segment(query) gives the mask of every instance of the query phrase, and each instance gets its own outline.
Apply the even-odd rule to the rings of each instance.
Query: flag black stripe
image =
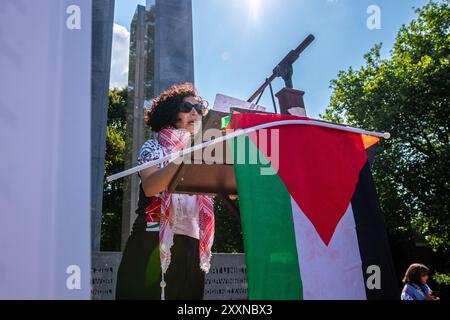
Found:
[[[396,277],[391,254],[384,220],[379,206],[378,199],[372,175],[370,169],[370,161],[367,161],[360,173],[358,182],[353,196],[351,201],[353,210],[358,240],[367,297],[369,300],[390,299],[399,299],[400,295],[400,289]],[[379,266],[381,278],[381,289],[369,289],[367,285],[367,279],[372,275],[367,273],[367,268],[372,265]]]

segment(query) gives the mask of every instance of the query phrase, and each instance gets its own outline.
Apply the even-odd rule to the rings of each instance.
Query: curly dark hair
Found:
[[[416,263],[412,264],[411,264],[407,270],[403,279],[403,283],[411,283],[420,284],[420,278],[425,275],[429,275],[429,268],[422,264]]]
[[[174,126],[176,125],[179,109],[183,101],[187,97],[197,97],[196,89],[192,83],[185,83],[173,85],[167,90],[153,100],[152,107],[146,111],[145,121],[152,131],[157,132],[161,131],[165,127],[169,125]]]

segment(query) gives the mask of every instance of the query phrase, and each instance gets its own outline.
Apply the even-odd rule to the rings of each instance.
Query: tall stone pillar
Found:
[[[106,140],[106,130],[107,122],[109,83],[110,76],[111,56],[113,23],[114,15],[114,0],[92,0],[92,38],[91,101],[91,235],[91,247],[93,252],[100,251],[101,228],[104,167]]]
[[[144,78],[147,60],[145,47],[146,29],[146,7],[138,5],[132,20],[130,31],[130,48],[129,71],[128,96],[127,124],[126,151],[125,168],[136,166],[138,154],[144,140],[143,122],[144,100]],[[139,191],[139,180],[136,174],[125,178],[124,183],[124,192],[122,222],[122,235],[121,240],[123,249],[126,243],[136,216],[135,212]]]
[[[192,19],[192,0],[156,0],[155,60],[155,95],[157,96],[163,91],[169,88],[172,84],[186,82],[194,82],[193,34]]]

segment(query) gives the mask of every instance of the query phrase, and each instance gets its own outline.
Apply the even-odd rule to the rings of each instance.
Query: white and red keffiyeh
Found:
[[[199,241],[200,263],[200,268],[207,273],[210,268],[211,252],[214,236],[214,213],[213,198],[210,196],[198,196],[199,222]],[[164,275],[170,265],[171,255],[170,250],[173,244],[173,228],[177,220],[175,216],[176,212],[174,209],[171,215],[172,194],[166,190],[162,194],[160,228],[159,232],[160,246],[160,252],[161,268]],[[168,126],[162,129],[158,134],[157,140],[163,146],[164,156],[169,154],[183,150],[190,142],[191,136],[188,131]],[[163,166],[169,165],[167,161]]]

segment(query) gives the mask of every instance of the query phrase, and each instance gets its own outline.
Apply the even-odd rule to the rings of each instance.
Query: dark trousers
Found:
[[[138,300],[146,299],[157,300],[161,299],[161,290],[160,286],[161,276],[159,252],[159,232],[145,232],[145,216],[139,216],[136,221],[123,253],[122,260],[118,270],[116,292],[116,300],[127,300],[129,299]],[[199,240],[183,235],[174,235],[174,244],[171,250],[171,263],[165,275],[166,286],[165,291],[165,298],[168,300],[199,300],[203,299],[205,275],[200,269],[199,264]]]
[[[202,300],[204,293],[205,273],[200,269],[199,248],[199,240],[183,235],[174,235],[174,244],[171,250],[171,262],[166,274],[165,275],[165,280],[167,284],[165,291],[165,296],[167,300]]]

